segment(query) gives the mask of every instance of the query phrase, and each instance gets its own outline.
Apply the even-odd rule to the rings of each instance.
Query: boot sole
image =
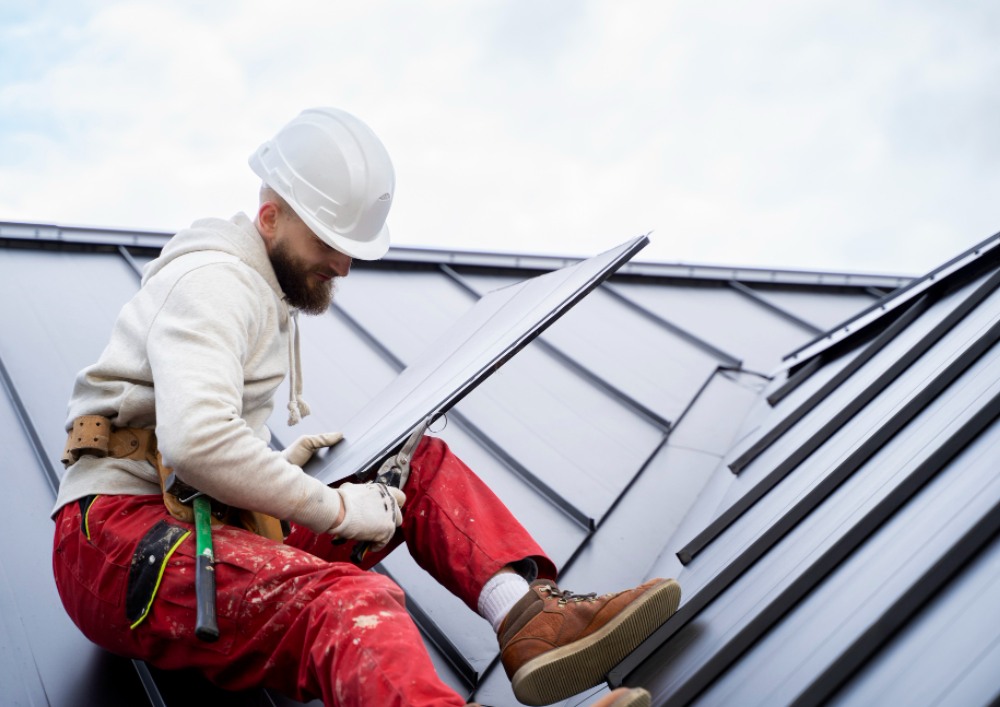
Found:
[[[512,677],[513,692],[519,701],[527,705],[547,705],[564,699],[600,684],[608,672],[664,623],[678,608],[681,595],[680,585],[674,580],[669,579],[650,589],[611,622],[587,638],[544,653],[523,665]]]
[[[609,707],[651,707],[651,695],[645,690],[635,690],[614,700]]]

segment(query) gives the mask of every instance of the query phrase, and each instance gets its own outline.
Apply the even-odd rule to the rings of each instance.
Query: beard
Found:
[[[330,307],[337,278],[325,281],[311,278],[313,271],[292,253],[284,243],[278,243],[271,249],[270,260],[277,280],[289,304],[307,314],[322,314]]]

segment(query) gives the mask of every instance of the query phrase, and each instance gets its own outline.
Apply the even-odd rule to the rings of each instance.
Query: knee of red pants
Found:
[[[504,566],[515,565],[529,559],[537,570],[538,576],[555,580],[557,573],[555,565],[497,495],[440,438],[424,437],[411,462],[411,476],[405,488],[407,499],[404,509],[403,533],[417,562],[433,574],[475,611],[478,595],[485,582]]]
[[[555,565],[490,488],[439,438],[423,437],[411,461],[411,474],[404,488],[407,498],[403,508],[403,526],[384,550],[366,555],[360,566],[367,569],[378,563],[405,541],[416,562],[475,611],[479,593],[486,581],[504,566],[513,565],[518,568],[528,565],[537,569],[537,576],[554,580],[557,575]],[[356,542],[339,543],[330,535],[313,533],[296,525],[286,542],[332,562],[349,562]]]
[[[553,564],[488,486],[440,438],[424,436],[415,451],[411,463],[411,474],[404,488],[406,500],[402,509],[403,526],[384,549],[378,552],[369,552],[359,566],[368,570],[406,541],[406,530],[421,523],[427,516],[423,503],[430,493],[437,497],[439,507],[452,500],[452,512],[465,505],[462,499],[474,499],[478,508],[488,510],[489,514],[484,513],[480,523],[486,533],[491,529],[490,518],[497,517],[503,529],[514,541],[523,541],[523,550],[508,552],[496,559],[497,564],[490,574],[504,565],[530,559],[536,563],[539,576],[552,579],[556,578],[556,570]],[[352,540],[340,540],[327,533],[316,533],[294,523],[285,543],[299,548],[332,562],[350,562],[356,543]]]

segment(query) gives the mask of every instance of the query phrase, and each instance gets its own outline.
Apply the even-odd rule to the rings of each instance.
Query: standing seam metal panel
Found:
[[[791,531],[763,537],[736,560],[738,575],[731,564],[703,591],[707,596],[695,595],[669,623],[671,637],[654,659],[631,675],[631,680],[651,681],[663,695],[670,695],[667,704],[686,704],[728,672],[735,661],[770,632],[787,632],[785,615],[800,600],[814,603],[819,616],[829,616],[835,623],[858,619],[857,606],[837,612],[815,597],[819,590],[812,589],[831,571],[848,564],[863,550],[873,529],[896,522],[892,515],[907,517],[917,514],[915,522],[933,531],[919,509],[931,502],[961,518],[967,505],[947,494],[964,493],[967,499],[980,499],[984,479],[1000,496],[1000,479],[991,473],[990,456],[980,444],[971,455],[976,466],[970,477],[964,470],[970,464],[954,465],[948,461],[997,418],[1000,408],[1000,350],[994,349],[952,390],[925,413],[907,437],[896,439],[869,462],[864,472]],[[760,653],[769,670],[749,666],[733,684],[748,685],[755,675],[772,689],[785,671],[803,678],[811,672],[788,661],[799,658],[772,659]],[[770,651],[780,650],[796,636],[809,639],[826,635],[826,628],[816,620],[776,639],[765,638]],[[919,504],[910,501],[936,473],[941,476]],[[950,483],[953,474],[964,474],[963,485]],[[987,451],[1000,439],[995,433],[988,438]],[[860,505],[871,507],[863,516],[855,515]],[[925,563],[932,564],[936,556],[929,552]],[[848,590],[841,588],[832,595],[836,598]],[[988,504],[992,496],[987,492],[982,502]],[[749,691],[742,701],[759,692]],[[834,543],[818,554],[819,547]],[[861,586],[880,586],[866,581]],[[754,647],[755,655],[766,649]],[[922,443],[926,449],[912,451]],[[912,470],[903,474],[904,465]]]
[[[799,523],[818,507],[876,452],[902,429],[928,404],[965,372],[986,351],[1000,338],[1000,324],[995,323],[992,327],[938,375],[932,383],[924,387],[887,422],[885,426],[854,452],[810,491],[790,503],[784,515],[778,518],[752,541],[741,541],[742,549],[694,594],[659,633],[622,665],[617,672],[626,673],[649,653],[650,647],[659,644],[678,633],[681,628],[694,619],[705,606],[714,600]],[[710,564],[698,563],[702,574],[712,572]],[[972,323],[962,322],[970,327]]]
[[[783,457],[777,465],[746,491],[703,531],[682,548],[679,554],[683,561],[689,561],[715,540],[802,463],[813,455],[857,416],[872,416],[874,406],[869,406],[876,400],[880,405],[888,396],[883,394],[917,362],[927,365],[920,359],[946,336],[958,328],[968,328],[973,322],[967,319],[986,298],[993,294],[1000,283],[999,272],[939,322],[913,346],[897,358],[890,359],[886,356],[861,361],[871,366],[845,369],[851,376],[866,367],[873,371],[880,362],[889,366],[841,408],[827,419],[797,448]],[[989,307],[978,311],[980,317],[989,316]],[[888,344],[901,342],[903,338],[898,338]],[[814,406],[809,412],[823,410]],[[788,425],[782,432],[792,429],[793,425]],[[829,391],[824,391],[824,399],[836,386]],[[834,379],[839,385],[847,381]]]
[[[996,458],[1000,435],[995,423],[1000,410],[1000,398],[994,385],[993,396],[969,420],[843,535],[821,558],[811,564],[788,589],[773,597],[767,609],[748,625],[743,642],[736,639],[719,654],[733,661],[697,704],[727,704],[735,691],[744,696],[744,705],[754,703],[747,695],[755,695],[757,705],[797,703],[818,705],[826,702],[829,686],[846,680],[883,643],[884,622],[901,624],[919,606],[937,595],[994,532],[999,520],[1000,478],[993,474],[991,460]],[[971,441],[966,449],[950,447]]]

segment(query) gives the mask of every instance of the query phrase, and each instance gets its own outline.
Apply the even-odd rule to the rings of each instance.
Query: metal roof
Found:
[[[451,411],[441,435],[509,505],[563,569],[562,585],[580,591],[611,591],[657,576],[678,576],[686,594],[679,613],[611,674],[611,680],[649,686],[659,704],[793,701],[869,703],[891,693],[903,699],[930,694],[904,686],[939,675],[948,676],[946,698],[1000,691],[996,632],[980,628],[999,625],[989,590],[1000,577],[994,538],[1000,482],[990,466],[1000,359],[990,347],[1000,306],[992,288],[997,262],[990,239],[977,255],[925,279],[633,262],[587,297]],[[167,674],[102,653],[77,632],[59,606],[49,567],[52,504],[67,400],[75,373],[99,355],[119,308],[138,286],[138,268],[158,251],[169,235],[0,222],[0,417],[5,471],[19,494],[0,522],[11,541],[0,546],[0,609],[9,648],[0,654],[0,689],[25,703],[78,705],[80,693],[96,704],[181,704],[205,686],[196,676]],[[315,413],[292,431],[278,412],[270,422],[278,443],[304,433],[338,429],[485,292],[576,260],[541,256],[393,249],[383,262],[357,263],[328,314],[302,320],[305,393]],[[488,705],[515,705],[490,628],[420,570],[404,552],[396,552],[379,568],[402,584],[439,672],[457,689]],[[222,704],[294,704],[279,695],[217,694]]]
[[[727,451],[712,480],[667,545],[674,555],[651,570],[685,564],[678,574],[687,596],[677,614],[615,670],[611,680],[647,685],[659,705],[772,704],[988,704],[1000,696],[1000,614],[993,600],[1000,580],[1000,476],[995,468],[1000,438],[1000,264],[994,238],[899,291],[823,339],[837,343],[813,349],[798,371],[774,378],[763,395],[770,403],[748,417],[742,440]]]

